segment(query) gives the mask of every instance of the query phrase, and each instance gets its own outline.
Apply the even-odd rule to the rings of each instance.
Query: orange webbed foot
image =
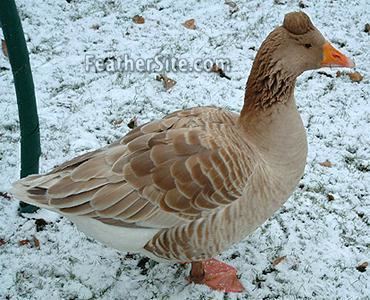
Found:
[[[214,290],[222,291],[227,292],[243,292],[245,289],[241,283],[237,276],[237,271],[235,268],[215,259],[210,259],[205,261],[192,263],[192,269],[189,278],[190,281],[195,283],[204,284]]]

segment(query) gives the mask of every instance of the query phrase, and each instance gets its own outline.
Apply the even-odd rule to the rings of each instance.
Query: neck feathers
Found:
[[[274,51],[278,46],[283,33],[281,30],[274,30],[261,46],[253,64],[251,72],[247,82],[243,109],[241,114],[242,116],[252,111],[266,110],[277,103],[284,103],[288,101],[293,93],[296,79],[296,75],[284,70],[279,59],[273,56],[274,55]]]

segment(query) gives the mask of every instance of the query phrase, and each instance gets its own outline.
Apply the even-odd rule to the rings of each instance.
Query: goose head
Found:
[[[354,67],[355,65],[353,61],[335,48],[330,44],[313,24],[307,14],[303,12],[292,12],[285,15],[283,25],[277,28],[270,34],[260,48],[261,55],[267,52],[271,54],[268,60],[270,60],[270,65],[276,69],[280,69],[290,75],[295,77],[308,70],[312,70],[324,67]]]
[[[354,67],[355,65],[353,61],[333,47],[313,24],[308,16],[303,12],[292,12],[285,15],[284,20],[282,25],[276,28],[269,34],[260,47],[253,64],[251,72],[247,82],[245,98],[245,104],[242,111],[243,114],[256,108],[266,109],[276,103],[286,102],[293,93],[296,79],[301,74],[305,71],[317,69],[324,67]]]

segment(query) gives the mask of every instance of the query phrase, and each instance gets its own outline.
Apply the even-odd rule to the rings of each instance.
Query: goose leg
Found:
[[[204,283],[205,275],[203,264],[203,262],[192,262],[191,265],[191,269],[189,278],[188,278],[190,282],[193,282],[197,284],[201,284]]]
[[[197,262],[192,262],[192,267],[190,272],[189,281],[199,284],[204,284],[212,289],[227,292],[241,292],[245,290],[243,286],[237,277],[237,273],[235,268],[215,259],[210,259],[205,261]]]

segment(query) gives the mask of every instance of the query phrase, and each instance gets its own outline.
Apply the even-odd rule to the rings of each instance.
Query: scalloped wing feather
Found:
[[[69,215],[86,215],[104,222],[126,226],[125,224],[157,228],[168,228],[201,217],[213,210],[227,205],[242,195],[243,189],[255,163],[252,151],[240,136],[236,126],[236,115],[218,108],[204,107],[175,112],[161,120],[148,123],[133,130],[116,143],[90,153],[85,154],[63,164],[46,175],[28,177],[17,182],[14,187],[13,192],[19,199]]]

